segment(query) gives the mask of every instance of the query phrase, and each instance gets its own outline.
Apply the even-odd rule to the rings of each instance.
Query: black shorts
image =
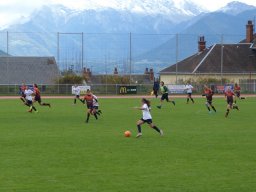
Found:
[[[229,106],[233,105],[233,97],[227,97],[227,104],[231,105]]]
[[[169,101],[168,94],[169,93],[164,93],[163,95],[162,93],[161,100],[163,101],[164,100]]]
[[[75,98],[79,99],[80,97],[80,95],[76,95]]]
[[[31,106],[33,102],[30,100],[26,100],[26,104],[30,106]]]
[[[93,106],[91,105],[87,105],[87,109],[93,109]]]
[[[41,103],[41,97],[39,96],[35,96],[34,100],[38,102],[39,103]]]
[[[188,97],[191,97],[192,93],[187,93]]]
[[[93,109],[98,109],[100,107],[98,106],[93,106]]]
[[[210,105],[212,105],[212,100],[207,100],[207,103]]]
[[[23,98],[27,97],[26,96],[23,91],[21,94],[22,99]]]
[[[148,124],[152,124],[152,119],[148,119],[144,120],[142,117],[141,119],[143,122]]]
[[[236,97],[240,98],[238,97],[240,97],[240,92],[235,92]]]

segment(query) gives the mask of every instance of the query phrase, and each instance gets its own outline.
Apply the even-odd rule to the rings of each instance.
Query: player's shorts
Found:
[[[88,105],[87,103],[87,109],[93,109],[93,105]]]
[[[26,96],[23,91],[21,94],[21,97],[25,98]]]
[[[240,98],[238,97],[240,97],[240,92],[235,92],[236,97]]]
[[[191,97],[192,93],[187,93],[188,97]]]
[[[74,96],[78,99],[80,98],[80,95],[78,95]]]
[[[212,105],[212,100],[207,100],[207,103],[210,105]]]
[[[151,124],[152,124],[152,119],[146,119],[146,120],[142,118],[141,119],[144,123]]]
[[[233,105],[233,97],[227,97],[227,104],[231,105],[229,106]]]
[[[164,100],[169,101],[168,94],[169,93],[164,93],[163,95],[162,93],[161,100],[163,101]]]
[[[33,100],[26,100],[26,104],[30,106],[31,106],[33,102],[31,101]]]
[[[41,103],[41,97],[39,96],[35,96],[34,100],[38,102],[39,103]]]
[[[100,107],[98,106],[93,106],[93,109],[98,109]]]

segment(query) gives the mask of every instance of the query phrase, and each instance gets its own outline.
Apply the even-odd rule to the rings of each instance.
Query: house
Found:
[[[169,84],[182,82],[193,79],[194,82],[201,78],[212,78],[221,80],[222,79],[227,79],[232,82],[238,82],[249,80],[256,80],[256,34],[253,35],[253,26],[252,21],[248,21],[246,28],[246,39],[236,44],[215,44],[206,49],[206,42],[203,36],[199,37],[198,46],[199,52],[179,62],[160,71],[160,77],[162,81]]]
[[[54,57],[27,57],[5,56],[1,56],[0,59],[0,84],[20,84],[22,83],[31,84],[35,83],[40,84],[54,84],[59,75],[59,70]]]

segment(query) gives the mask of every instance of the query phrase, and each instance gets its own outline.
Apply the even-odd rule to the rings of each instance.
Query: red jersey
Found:
[[[240,86],[235,86],[234,89],[235,92],[240,92],[241,89]]]
[[[225,92],[225,96],[228,97],[233,97],[234,96],[234,92],[230,90],[229,90]]]
[[[35,96],[40,96],[40,90],[36,87],[34,87],[34,90]]]
[[[22,85],[20,88],[21,92],[25,92],[26,88],[26,85]]]
[[[87,106],[93,106],[93,95],[89,94],[91,95],[85,95],[84,98],[85,102],[86,100]]]
[[[204,92],[205,95],[208,96],[212,96],[213,95],[213,91],[210,89],[205,89]]]

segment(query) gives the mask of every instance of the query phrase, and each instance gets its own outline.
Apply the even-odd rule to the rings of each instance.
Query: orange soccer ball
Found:
[[[131,132],[129,131],[125,131],[124,134],[125,137],[130,137],[131,136]]]

